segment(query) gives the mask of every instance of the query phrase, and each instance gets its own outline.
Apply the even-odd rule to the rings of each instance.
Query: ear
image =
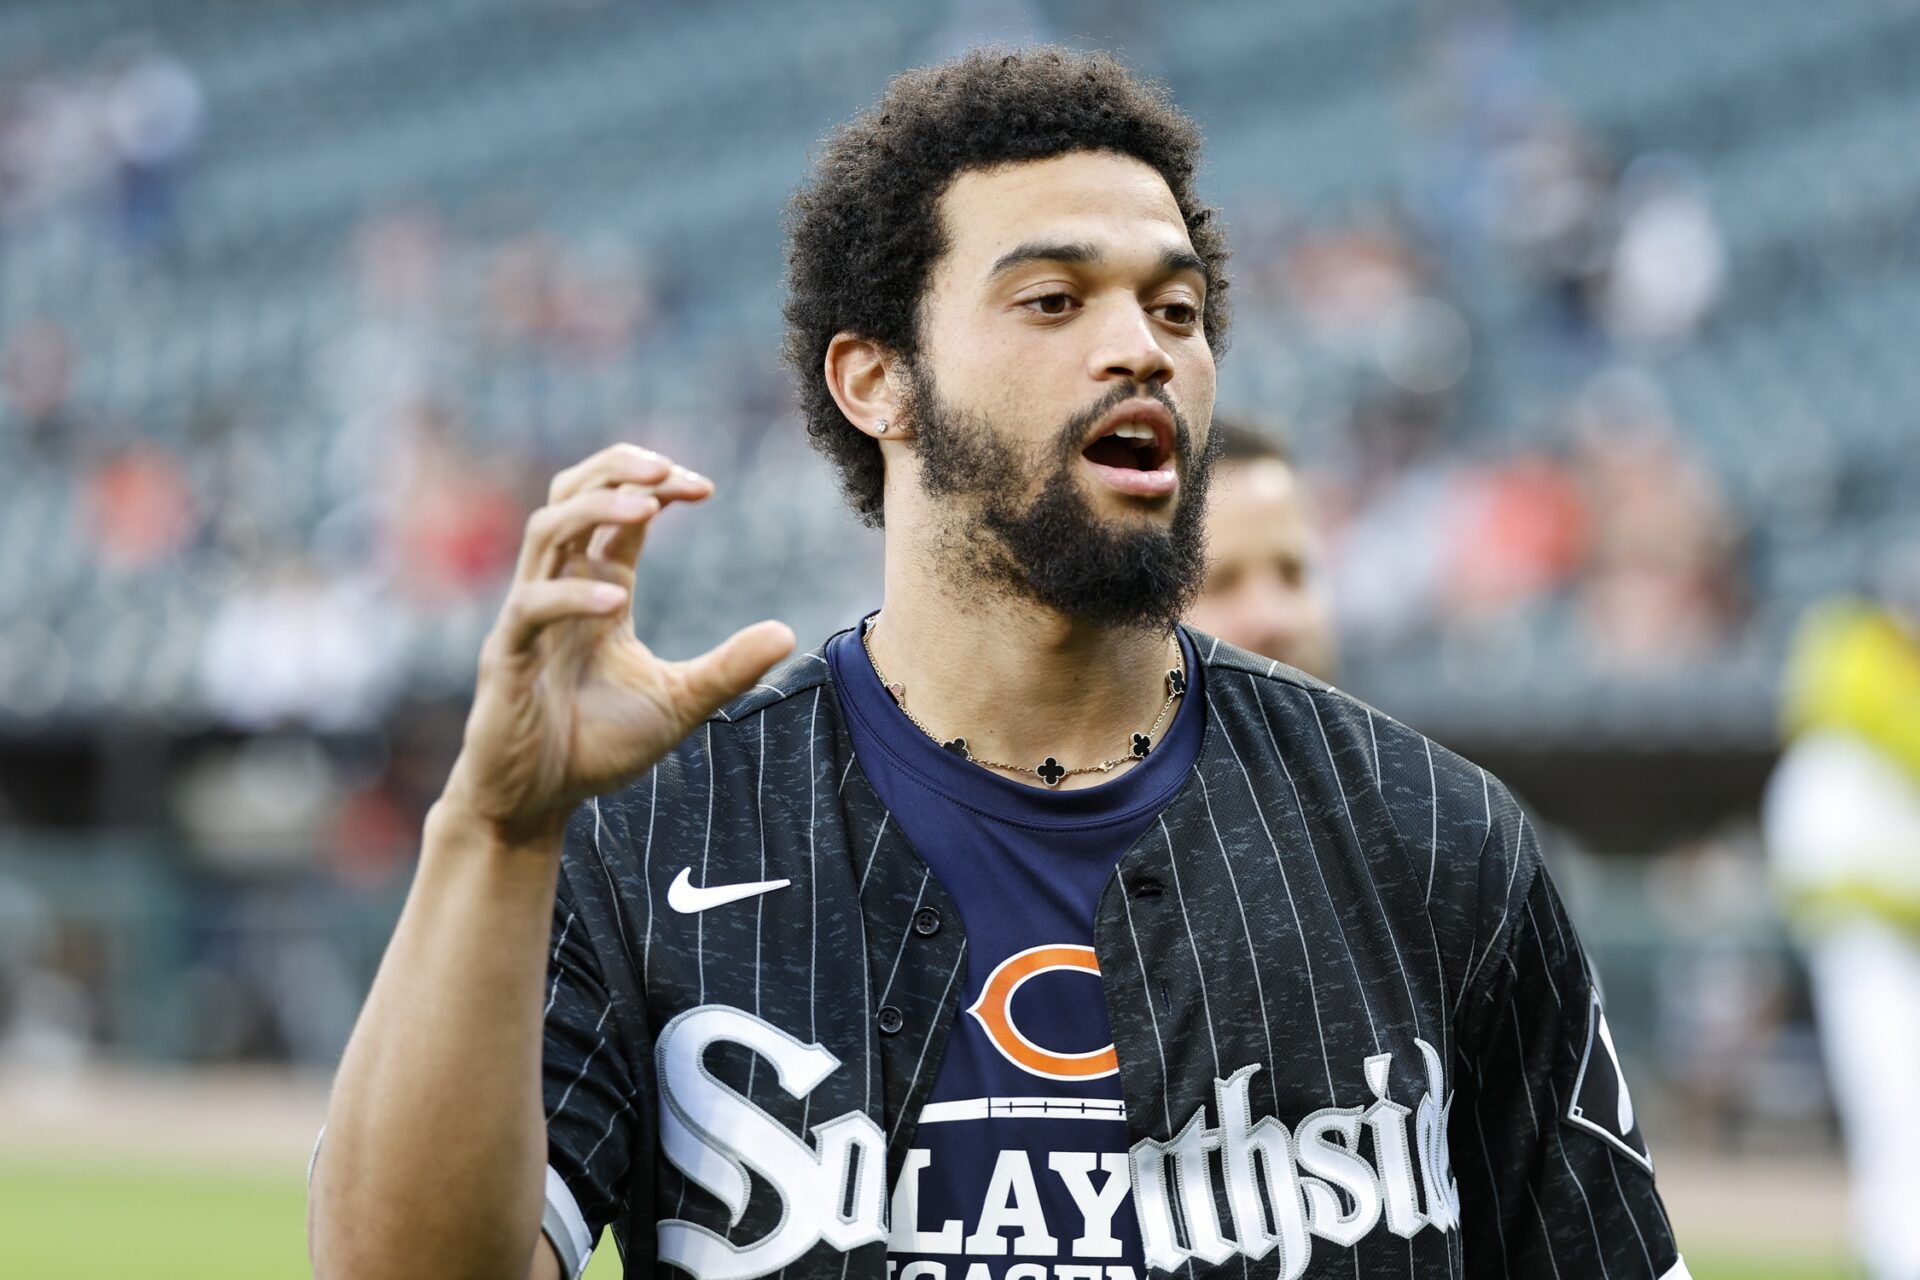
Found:
[[[876,439],[895,440],[906,434],[900,421],[901,399],[896,394],[892,370],[897,361],[890,351],[874,341],[843,331],[832,337],[824,359],[824,375],[829,389],[843,414],[856,428]]]

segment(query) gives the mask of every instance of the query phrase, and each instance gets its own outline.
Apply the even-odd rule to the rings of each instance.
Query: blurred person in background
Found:
[[[1574,400],[1573,429],[1591,526],[1587,560],[1577,589],[1580,621],[1595,664],[1632,674],[1666,670],[1710,657],[1729,642],[1747,604],[1738,553],[1743,531],[1717,476],[1697,457],[1673,419],[1657,385],[1643,373],[1619,368],[1594,378]]]
[[[66,464],[78,457],[91,434],[92,421],[73,404],[72,393],[79,359],[73,338],[66,327],[48,317],[35,317],[0,335],[0,450],[39,463]]]
[[[1787,668],[1783,707],[1787,746],[1768,787],[1762,819],[1776,886],[1807,957],[1834,1104],[1840,1117],[1850,1164],[1857,1250],[1874,1280],[1913,1280],[1920,1275],[1920,1232],[1913,1217],[1920,1202],[1920,1108],[1910,1095],[1920,1076],[1920,549],[1895,564],[1894,583],[1882,600],[1842,599],[1815,608],[1801,628]]]
[[[183,63],[158,47],[137,42],[104,53],[102,120],[116,159],[121,234],[128,248],[140,251],[164,246],[174,229],[176,186],[179,172],[197,146],[202,125],[203,95],[197,79]]]
[[[1237,420],[1216,415],[1213,430],[1220,440],[1216,475],[1208,507],[1206,532],[1208,564],[1199,597],[1187,617],[1194,626],[1227,642],[1331,682],[1335,672],[1335,643],[1323,578],[1324,553],[1307,492],[1284,447],[1272,435]]]

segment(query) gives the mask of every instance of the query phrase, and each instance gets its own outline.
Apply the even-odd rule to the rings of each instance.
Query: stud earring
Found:
[[[883,418],[876,421],[874,428],[877,434],[887,434],[890,425],[889,420]]]

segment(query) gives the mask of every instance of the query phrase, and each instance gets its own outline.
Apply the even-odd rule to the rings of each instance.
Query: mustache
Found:
[[[1122,403],[1130,399],[1145,398],[1154,400],[1167,410],[1174,424],[1174,457],[1189,458],[1192,453],[1192,435],[1187,420],[1163,386],[1120,383],[1091,406],[1077,414],[1063,425],[1057,437],[1057,448],[1063,459],[1069,460],[1080,453],[1087,433],[1095,424]]]

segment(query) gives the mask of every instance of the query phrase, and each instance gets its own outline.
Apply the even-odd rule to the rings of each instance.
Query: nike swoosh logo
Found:
[[[791,883],[789,879],[749,882],[701,887],[691,884],[691,866],[682,869],[670,885],[667,896],[668,905],[677,912],[685,914],[695,913],[786,887]]]

